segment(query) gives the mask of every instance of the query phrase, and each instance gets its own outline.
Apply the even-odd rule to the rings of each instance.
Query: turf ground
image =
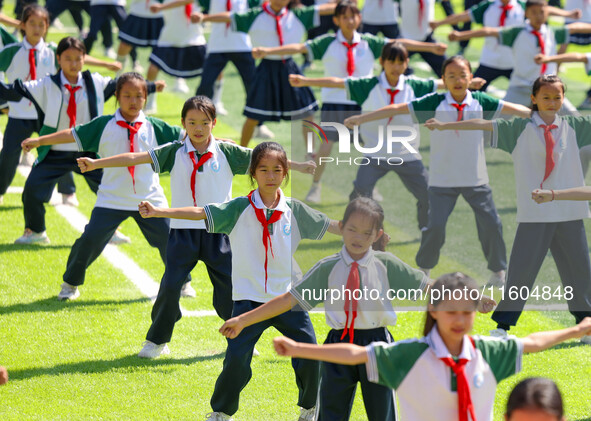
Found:
[[[176,327],[169,355],[149,362],[136,357],[149,325],[151,301],[102,256],[89,268],[80,299],[70,303],[59,303],[56,298],[70,248],[79,234],[53,207],[47,206],[47,224],[51,245],[43,247],[19,246],[12,243],[24,230],[20,194],[6,194],[0,214],[0,363],[9,369],[11,382],[0,389],[0,420],[200,419],[210,410],[209,399],[222,365],[225,341],[216,331],[222,322],[213,316],[183,318]],[[523,377],[546,376],[556,380],[563,393],[569,420],[591,420],[591,401],[589,397],[591,348],[571,341],[545,352],[525,356],[523,373],[502,382],[498,387],[495,408],[495,420],[500,420],[509,390]],[[289,361],[275,356],[270,340],[278,333],[270,328],[256,345],[262,355],[253,361],[253,378],[242,394],[237,420],[295,420],[297,391]],[[461,199],[448,223],[448,235],[440,263],[433,272],[433,276],[452,271],[465,271],[484,283],[488,275],[469,207]],[[412,265],[419,243],[415,220],[414,202],[396,176],[388,175],[378,183],[387,217],[386,230],[392,238],[387,249]],[[514,179],[510,156],[500,151],[487,149],[487,163],[495,200],[504,225],[504,235],[509,254],[516,227]],[[230,114],[219,118],[214,134],[238,140],[243,118],[244,92],[236,70],[230,65],[225,74],[224,103]],[[150,248],[133,222],[126,221],[121,228],[134,242],[119,248],[157,281],[163,273],[163,265],[156,250]],[[334,219],[341,218],[354,174],[328,169],[325,175],[322,204],[317,207]],[[555,329],[572,325],[572,317],[566,312],[530,312],[524,313],[513,333],[520,337],[539,330]],[[328,235],[320,242],[304,241],[295,256],[303,270],[310,268],[317,260],[338,250],[341,244],[338,238]],[[188,310],[211,310],[211,287],[202,264],[192,271],[198,295],[196,299],[182,299],[182,307]],[[581,64],[563,66],[562,75],[568,87],[568,98],[575,104],[580,103],[590,83]],[[173,124],[180,124],[180,110],[185,97],[168,91],[158,96],[159,117]],[[400,313],[398,323],[391,330],[396,340],[420,335],[423,316],[421,312]],[[291,143],[291,123],[268,125],[294,159],[302,159],[301,142]],[[96,199],[81,178],[76,176],[81,213],[88,217]],[[304,197],[311,180],[307,177],[293,176],[291,185],[293,197]],[[540,279],[552,283],[559,277],[549,255],[540,274]],[[486,334],[494,325],[486,315],[477,315],[474,334]],[[316,312],[311,316],[320,342],[328,331],[322,314]],[[251,189],[246,177],[236,177],[234,184],[234,195],[244,194]],[[473,63],[477,62],[482,41],[472,41],[466,55]],[[366,419],[359,392],[353,410],[352,420]],[[426,165],[429,161],[429,137],[424,135],[421,149]],[[65,34],[52,31],[47,39],[57,41]],[[24,178],[18,174],[12,186],[24,186]],[[169,197],[169,176],[160,178]],[[116,103],[112,100],[107,103],[106,113],[114,112]],[[308,75],[321,76],[317,62]],[[428,72],[415,65],[418,76],[429,76]],[[445,39],[446,27],[436,32],[438,39]],[[504,90],[507,81],[500,81],[494,87]],[[72,27],[69,17],[64,15],[61,21]],[[193,92],[198,78],[188,82]],[[7,117],[0,117],[0,128],[5,126]],[[92,53],[101,55],[100,42]],[[139,53],[146,64],[148,51]],[[450,53],[457,51],[457,45],[450,44]],[[12,11],[12,5],[5,5],[4,12]],[[164,76],[170,88],[174,81]]]

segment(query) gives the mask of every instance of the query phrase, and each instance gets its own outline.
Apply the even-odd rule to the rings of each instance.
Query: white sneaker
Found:
[[[212,412],[205,415],[207,416],[206,421],[233,421],[233,419],[228,415],[222,412]]]
[[[506,339],[508,336],[508,332],[505,330],[501,328],[497,328],[495,329],[490,331],[489,334],[492,337],[500,338],[502,339]]]
[[[21,159],[19,165],[23,166],[32,167],[35,162],[36,159],[34,155],[30,152],[26,152],[21,155]]]
[[[63,24],[59,18],[55,18],[53,22],[52,21],[52,25],[56,30],[60,31],[62,31],[65,29],[65,25]]]
[[[3,195],[0,195],[0,205],[3,205],[4,202]]]
[[[377,187],[374,187],[372,194],[372,199],[378,202],[382,202],[384,199],[383,195],[380,193]]]
[[[193,298],[196,297],[196,292],[194,288],[192,287],[190,282],[186,282],[183,286],[181,290],[181,297],[189,297]]]
[[[143,74],[145,70],[138,60],[137,60],[133,62],[133,67],[132,65],[133,71],[138,73]]]
[[[312,185],[305,199],[305,201],[311,203],[316,204],[321,202],[321,184],[319,183],[312,183]]]
[[[497,272],[493,272],[485,287],[487,288],[490,287],[495,287],[500,288],[504,286],[505,282],[506,274],[504,270],[502,270]]]
[[[138,354],[138,357],[152,359],[156,358],[161,355],[167,355],[171,353],[166,343],[158,345],[150,341],[146,340],[143,344],[143,347]]]
[[[131,243],[131,239],[127,236],[120,232],[120,231],[116,230],[109,242],[109,244],[114,245],[127,244]]]
[[[266,126],[265,125],[261,125],[256,127],[253,138],[254,137],[256,138],[270,140],[275,138],[275,134]]]
[[[14,241],[14,244],[49,244],[50,241],[45,231],[38,233],[33,232],[30,228],[26,228],[22,236],[18,238]]]
[[[219,102],[214,104],[216,108],[216,114],[219,115],[224,116],[228,115],[228,111],[225,108],[223,103],[221,102]]]
[[[109,48],[105,48],[104,53],[105,57],[114,60],[117,58],[117,54],[113,48],[111,47]]]
[[[75,193],[71,194],[62,194],[62,204],[74,207],[78,207],[79,206],[79,202],[76,197]]]
[[[184,94],[189,94],[190,90],[184,78],[176,78],[175,84],[173,88],[172,87],[172,91]]]
[[[63,282],[61,286],[61,290],[57,297],[59,301],[68,300],[73,300],[77,299],[80,295],[80,293],[77,287],[69,284],[65,282]]]
[[[581,343],[589,345],[591,345],[591,335],[586,335],[580,338]]]
[[[431,269],[421,268],[418,269],[421,271],[428,277],[430,276],[430,273]]]
[[[313,407],[308,409],[302,408],[300,408],[300,415],[298,419],[298,421],[314,421],[315,419],[316,412],[316,408],[315,406]]]
[[[147,114],[156,114],[157,112],[157,108],[156,95],[157,94],[153,93],[149,95],[148,95],[146,103],[144,109],[144,113]]]
[[[253,350],[253,357],[257,357],[260,356],[260,352],[256,349],[256,346]]]

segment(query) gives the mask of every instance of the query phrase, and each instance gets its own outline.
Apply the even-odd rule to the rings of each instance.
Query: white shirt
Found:
[[[149,201],[156,207],[169,207],[157,174],[152,169],[150,164],[135,165],[135,191],[130,173],[127,167],[115,168],[105,168],[97,195],[96,207],[100,207],[130,211],[137,211],[139,202],[143,200]],[[98,145],[97,154],[103,158],[130,152],[130,145],[127,129],[118,125],[116,121],[125,121],[118,108],[115,114],[106,124],[101,133],[91,138],[84,131],[86,126],[95,125],[101,120],[95,119],[86,125],[74,127],[72,133],[80,151],[88,150],[90,144]],[[134,152],[146,152],[158,145],[152,125],[141,111],[136,122],[143,122],[134,140]]]
[[[153,19],[162,18],[162,12],[155,13],[150,12],[150,6],[154,4],[161,4],[154,0],[131,0],[131,4],[129,6],[129,15],[134,15],[146,19]]]
[[[544,130],[538,126],[544,123],[538,113],[534,113],[532,119],[515,119],[511,121],[499,120],[493,122],[493,131],[492,146],[500,148],[511,153],[514,163],[517,199],[517,222],[560,222],[583,219],[591,216],[588,203],[584,201],[554,201],[542,204],[538,204],[531,199],[531,192],[539,187],[544,177],[546,165],[546,144],[544,136]],[[566,119],[557,115],[553,123],[558,128],[550,130],[556,142],[553,151],[555,167],[543,184],[544,189],[558,190],[582,186],[585,184],[581,166],[577,141],[577,134]],[[591,122],[588,129],[591,130]]]
[[[361,11],[362,18],[362,22],[373,25],[386,25],[397,24],[398,18],[398,6],[395,0],[366,0]]]
[[[164,19],[164,25],[161,31],[158,41],[158,47],[181,47],[201,45],[207,44],[203,30],[203,25],[200,23],[192,23],[186,16],[184,7],[175,7],[177,8],[167,9],[162,11],[162,15]],[[193,2],[193,11],[197,11],[201,9]],[[174,0],[165,0],[163,4],[171,3]]]
[[[108,5],[125,6],[126,4],[126,0],[90,0],[90,2],[91,6],[100,5]]]
[[[250,52],[252,48],[250,37],[245,33],[232,30],[231,25],[224,23],[211,23],[211,31],[207,46],[208,53],[237,52]],[[213,14],[226,12],[226,0],[211,0],[209,14]],[[231,11],[238,13],[245,13],[248,9],[248,0],[231,0]]]
[[[419,0],[400,0],[400,13],[401,17],[400,24],[401,37],[417,41],[423,41],[432,31],[429,26],[429,22],[434,20],[434,8],[435,0],[424,0],[423,18],[419,19]]]
[[[581,19],[577,21],[570,19],[565,19],[566,23],[577,22],[582,22],[591,23],[591,2],[587,0],[566,0],[565,10],[571,11],[575,9],[579,9],[582,11],[582,15]]]
[[[88,98],[85,85],[81,73],[78,73],[78,80],[74,86],[80,86],[80,89],[77,90],[75,94],[76,106],[76,123],[81,124],[90,121],[90,114],[88,104]],[[71,85],[62,72],[60,70],[60,77],[62,85],[62,101],[59,120],[60,124],[57,129],[57,131],[65,129],[69,127],[69,118],[67,114],[67,110],[69,102],[70,94],[65,85]],[[52,145],[51,149],[58,151],[77,151],[79,147],[74,143],[67,143],[65,144]]]

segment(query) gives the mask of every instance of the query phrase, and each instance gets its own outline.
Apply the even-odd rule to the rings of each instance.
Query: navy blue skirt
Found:
[[[206,53],[206,45],[200,45],[198,46],[176,47],[154,47],[150,56],[149,61],[166,73],[172,76],[183,78],[193,78],[201,75]]]
[[[318,110],[318,104],[310,88],[306,87],[293,88],[289,83],[289,74],[301,74],[299,68],[291,58],[286,58],[285,61],[264,59],[260,63],[256,68],[255,75],[248,93],[245,109],[243,113],[246,117],[261,121],[274,121],[298,119],[305,118]]]
[[[156,46],[158,41],[161,30],[164,24],[163,18],[145,18],[136,16],[130,14],[123,23],[120,29],[118,39],[133,46],[140,47]]]
[[[587,45],[591,44],[591,34],[587,33],[587,34],[576,33],[578,34],[573,34],[569,35],[569,43],[579,45]]]

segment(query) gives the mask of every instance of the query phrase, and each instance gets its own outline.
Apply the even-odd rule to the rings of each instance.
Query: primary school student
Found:
[[[167,201],[159,182],[158,175],[147,165],[138,165],[127,168],[108,168],[104,170],[97,194],[97,201],[82,235],[72,246],[58,299],[63,300],[72,300],[78,298],[80,294],[78,287],[84,283],[86,270],[91,263],[98,258],[120,223],[130,217],[135,220],[149,244],[159,250],[161,258],[164,262],[169,231],[169,220],[165,219],[147,221],[141,218],[137,210],[137,203],[142,200],[151,200],[161,206],[167,206]],[[79,151],[94,152],[101,156],[106,157],[132,151],[146,151],[159,145],[182,138],[181,128],[170,126],[161,120],[145,116],[142,111],[147,95],[147,84],[140,74],[131,72],[121,75],[117,80],[115,95],[120,106],[114,114],[97,117],[88,123],[37,138],[23,141],[22,148],[26,150],[46,145],[76,143]]]
[[[528,378],[518,383],[513,389],[508,397],[505,415],[505,421],[566,421],[562,397],[557,385],[552,380],[545,378]]]
[[[586,236],[583,219],[591,216],[587,202],[553,202],[539,206],[531,200],[531,191],[537,188],[554,189],[564,189],[585,185],[579,157],[579,147],[591,144],[591,119],[587,117],[561,116],[557,114],[563,103],[565,86],[556,75],[544,75],[537,79],[532,88],[531,100],[533,104],[533,111],[529,118],[517,118],[510,121],[500,119],[495,121],[473,120],[445,123],[433,120],[426,123],[431,130],[480,130],[492,131],[492,147],[498,148],[511,154],[514,162],[517,198],[517,219],[518,225],[511,253],[506,285],[506,291],[517,288],[532,290],[536,277],[549,249],[556,264],[565,293],[572,292],[572,298],[566,302],[577,323],[591,315],[591,270]],[[492,316],[498,327],[491,334],[505,337],[510,327],[516,325],[526,301],[526,293],[513,297],[505,296]],[[591,344],[591,335],[582,340]]]
[[[232,316],[237,316],[258,307],[276,297],[289,291],[293,274],[298,269],[293,256],[301,239],[321,239],[327,230],[340,235],[336,221],[296,200],[286,197],[280,187],[288,177],[288,161],[284,150],[278,143],[264,141],[253,149],[249,174],[259,187],[244,197],[239,197],[221,204],[211,204],[204,207],[190,207],[171,209],[158,208],[146,201],[140,204],[139,208],[141,216],[150,218],[154,217],[205,220],[207,232],[224,233],[229,236],[231,247],[238,252],[232,253],[232,297],[234,302]],[[250,365],[255,344],[266,329],[273,326],[289,337],[313,344],[316,340],[311,320],[306,312],[288,312],[272,319],[251,326],[235,339],[229,339],[221,374],[217,379],[211,402],[213,413],[208,414],[208,421],[230,420],[232,415],[237,412],[240,393],[248,383],[252,374]],[[300,419],[304,421],[313,420],[318,389],[319,367],[316,362],[305,360],[293,360],[293,366],[296,374],[299,393],[298,404],[302,409]]]
[[[428,198],[429,206],[427,227],[422,232],[421,244],[416,256],[416,264],[428,273],[438,263],[441,249],[445,241],[445,230],[448,219],[460,194],[469,203],[475,215],[479,239],[489,268],[492,274],[488,284],[499,285],[504,283],[506,264],[506,252],[502,232],[501,220],[496,210],[488,180],[482,132],[475,132],[469,137],[450,131],[438,136],[431,136]],[[349,127],[370,121],[393,117],[399,114],[411,114],[413,120],[422,123],[434,116],[447,121],[459,121],[471,116],[489,119],[496,117],[500,112],[518,115],[528,115],[530,111],[527,107],[499,100],[480,92],[470,92],[468,87],[473,77],[470,64],[466,59],[460,56],[454,56],[445,61],[443,68],[443,81],[449,91],[444,94],[436,93],[425,96],[409,103],[393,104],[373,112],[348,118],[345,122]]]
[[[424,337],[396,342],[390,344],[378,342],[365,346],[350,344],[336,344],[320,345],[300,343],[284,337],[275,338],[274,345],[279,355],[353,365],[365,364],[369,380],[393,389],[397,392],[401,419],[416,421],[492,420],[496,387],[500,381],[520,371],[523,353],[539,352],[567,340],[591,334],[591,318],[585,318],[577,326],[560,330],[533,333],[524,338],[511,337],[504,340],[496,338],[468,335],[473,328],[480,291],[475,281],[461,273],[444,274],[433,284],[426,314]]]
[[[358,198],[349,203],[339,224],[343,235],[344,247],[337,253],[322,259],[309,270],[301,281],[293,285],[289,291],[255,309],[228,320],[219,330],[227,338],[238,338],[242,331],[252,325],[273,318],[290,311],[296,304],[308,312],[323,302],[327,325],[331,328],[324,343],[348,342],[363,346],[378,341],[390,343],[394,340],[387,327],[396,324],[397,317],[387,291],[399,291],[417,294],[428,287],[429,280],[423,272],[412,268],[390,253],[385,252],[385,242],[383,229],[384,211],[378,203],[368,198]],[[322,362],[317,421],[349,420],[358,383],[360,382],[367,416],[370,421],[397,420],[395,396],[391,389],[369,382],[364,366],[349,366]],[[365,297],[356,299],[356,291],[377,291],[377,297],[372,299]],[[331,301],[329,293],[323,300],[324,291],[343,291],[339,298]]]
[[[186,134],[183,140],[169,143],[145,152],[130,153],[99,159],[79,158],[78,163],[84,173],[99,168],[131,166],[150,163],[156,173],[171,173],[171,206],[175,208],[189,206],[204,206],[211,203],[222,203],[232,199],[232,182],[234,175],[247,173],[250,166],[252,150],[215,138],[212,131],[216,123],[216,109],[209,97],[197,96],[186,100],[181,113],[181,121]],[[226,321],[232,314],[232,255],[227,234],[207,232],[205,222],[173,219],[167,247],[165,270],[157,297],[152,310],[152,323],[147,334],[145,344],[138,356],[145,358],[153,358],[170,353],[167,344],[171,339],[175,323],[182,317],[179,301],[186,279],[200,259],[205,263],[213,288],[213,305],[219,317]],[[309,168],[304,164],[289,162],[291,168],[306,172]]]

